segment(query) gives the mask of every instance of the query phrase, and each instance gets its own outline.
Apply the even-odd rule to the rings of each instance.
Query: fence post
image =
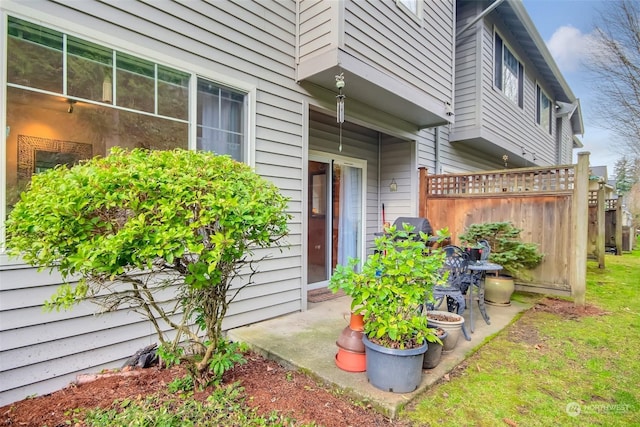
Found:
[[[418,215],[424,218],[428,218],[427,211],[427,175],[428,171],[426,167],[419,167],[419,186]]]
[[[587,249],[588,236],[588,197],[589,175],[589,152],[580,152],[578,155],[578,162],[576,166],[573,201],[573,238],[571,239],[574,243],[568,252],[571,258],[571,270],[569,276],[572,296],[574,300],[574,304],[580,306],[585,306]]]
[[[615,222],[615,237],[616,251],[616,255],[622,255],[623,247],[622,241],[623,239],[623,235],[622,231],[623,225],[623,196],[619,195],[616,201]]]
[[[606,214],[606,207],[604,182],[599,182],[599,186],[597,192],[596,219],[597,224],[596,225],[597,230],[596,239],[596,253],[599,269],[605,269],[605,250],[606,222],[605,218]]]

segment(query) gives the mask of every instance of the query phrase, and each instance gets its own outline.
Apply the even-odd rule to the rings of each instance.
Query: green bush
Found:
[[[10,253],[41,269],[54,268],[60,271],[66,283],[79,279],[77,286],[62,285],[47,304],[49,308],[67,308],[80,301],[89,298],[101,304],[104,310],[128,308],[141,313],[152,322],[165,349],[176,346],[186,338],[193,344],[198,357],[193,359],[198,374],[203,376],[222,337],[222,322],[228,307],[240,290],[251,283],[257,260],[255,249],[281,247],[287,231],[287,201],[274,185],[253,172],[250,167],[224,156],[186,150],[152,151],[137,149],[129,152],[116,147],[107,157],[89,160],[69,169],[61,166],[34,176],[30,186],[11,212],[7,221],[7,245]],[[173,340],[168,340],[158,317],[178,332]]]
[[[350,259],[347,265],[337,265],[329,283],[329,289],[335,292],[341,289],[352,298],[352,312],[364,314],[364,332],[370,340],[385,347],[399,349],[420,347],[426,340],[433,343],[438,341],[435,331],[427,326],[427,317],[420,312],[425,302],[432,300],[434,286],[445,283],[442,273],[445,253],[440,249],[429,249],[426,244],[428,236],[420,231],[420,239],[415,239],[413,233],[414,227],[405,223],[401,231],[392,226],[385,230],[384,234],[375,238],[375,250],[364,262],[361,271],[357,271],[358,260]],[[447,229],[436,232],[440,237],[449,233]]]
[[[520,234],[522,230],[517,228],[510,222],[489,222],[487,223],[481,223],[471,224],[459,238],[463,244],[470,245],[474,245],[480,240],[486,240],[489,242],[491,249],[489,260],[498,264],[502,265],[505,271],[514,277],[526,278],[528,275],[527,271],[539,265],[543,258],[543,254],[539,253],[537,244],[521,242]]]

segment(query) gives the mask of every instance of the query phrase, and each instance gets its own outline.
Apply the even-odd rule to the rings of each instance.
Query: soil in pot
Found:
[[[448,335],[447,331],[439,327],[436,328],[436,333],[442,342],[442,344],[435,342],[429,342],[427,350],[424,356],[422,368],[424,369],[432,369],[436,367],[439,363],[441,358],[444,341]]]
[[[444,311],[438,311],[436,310],[427,312],[428,322],[435,327],[439,327],[447,331],[448,335],[443,342],[443,352],[448,353],[454,349],[462,332],[462,326],[464,323],[464,318],[457,314]]]

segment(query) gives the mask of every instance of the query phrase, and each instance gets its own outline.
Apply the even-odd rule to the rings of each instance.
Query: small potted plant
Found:
[[[423,358],[428,342],[440,342],[433,328],[429,328],[426,316],[420,311],[425,301],[431,299],[434,285],[443,283],[442,272],[444,254],[441,249],[431,249],[427,247],[427,235],[420,233],[421,239],[415,239],[412,225],[404,224],[403,230],[397,230],[395,226],[389,227],[384,234],[375,239],[375,252],[368,257],[361,269],[357,271],[358,261],[350,261],[346,267],[338,266],[329,282],[332,290],[342,289],[352,297],[352,311],[364,314],[364,331],[363,340],[366,351],[367,376],[370,383],[379,389],[401,393],[414,391],[420,383]],[[437,235],[445,235],[447,230],[440,230]]]
[[[485,284],[485,301],[497,305],[508,305],[512,294],[515,288],[514,278],[527,279],[530,275],[529,270],[539,265],[543,258],[543,254],[539,253],[537,244],[523,242],[520,237],[521,230],[516,227],[510,222],[489,222],[472,224],[458,237],[463,244],[474,244],[481,240],[486,240],[489,244],[491,249],[488,261],[501,265],[505,274],[498,277],[486,277]]]
[[[482,251],[484,247],[483,245],[477,242],[469,242],[464,249],[466,253],[467,253],[469,257],[469,261],[478,261],[480,260],[482,255]]]

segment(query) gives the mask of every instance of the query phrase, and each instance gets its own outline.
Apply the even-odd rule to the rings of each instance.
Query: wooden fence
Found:
[[[420,168],[419,215],[428,218],[434,230],[448,226],[454,244],[460,244],[457,236],[464,232],[465,228],[474,223],[509,221],[522,230],[521,237],[523,241],[536,243],[545,256],[541,265],[531,271],[531,280],[517,279],[516,284],[517,289],[536,292],[565,295],[572,295],[577,304],[584,304],[586,272],[588,214],[589,153],[579,153],[577,165],[513,169],[465,174],[429,175],[426,169]]]
[[[599,189],[594,191],[589,191],[589,218],[588,241],[587,252],[589,257],[597,260],[600,268],[604,268],[605,259],[603,255],[607,252],[613,252],[618,255],[622,255],[623,247],[623,222],[622,217],[623,203],[621,195],[618,199],[606,199],[604,186],[601,185]]]

